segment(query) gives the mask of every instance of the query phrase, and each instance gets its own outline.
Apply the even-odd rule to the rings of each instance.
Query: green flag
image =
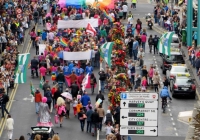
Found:
[[[42,75],[40,79],[40,83],[39,87],[42,89],[43,89],[44,81]]]
[[[164,33],[160,39],[157,47],[158,47],[159,52],[166,55],[170,56],[171,54],[171,46],[172,38],[174,34],[174,32],[166,32],[168,33]]]
[[[30,86],[31,93],[34,97],[35,89],[33,85],[31,81]]]
[[[15,79],[15,83],[26,83],[27,79],[27,73],[28,63],[30,55],[30,53],[26,53],[22,54],[19,54],[18,57],[18,63]]]
[[[111,60],[112,48],[114,44],[113,42],[106,42],[108,43],[104,43],[100,48],[100,53],[101,57],[105,60],[109,67],[111,67]]]

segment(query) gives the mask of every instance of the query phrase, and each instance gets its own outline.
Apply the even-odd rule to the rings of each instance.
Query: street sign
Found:
[[[147,136],[157,136],[157,129],[159,128],[155,127],[148,127],[132,126],[121,126],[120,129],[120,134],[123,135],[132,135]]]
[[[120,105],[121,108],[158,108],[158,101],[156,100],[157,101],[153,100],[121,100]]]
[[[120,113],[120,118],[121,118],[120,122],[122,126],[157,126],[157,109],[122,109]]]
[[[148,93],[144,92],[143,94],[143,92],[137,93],[139,92],[134,93],[128,92],[123,92],[125,93],[121,93],[121,99],[137,100],[158,100],[158,94],[156,93]]]
[[[158,134],[157,130],[158,128],[158,102],[158,93],[149,93],[143,92],[145,93],[131,92],[123,92],[122,94],[121,92],[121,97],[120,108],[121,106],[120,113],[120,134],[123,135],[128,135],[147,136],[157,136]]]

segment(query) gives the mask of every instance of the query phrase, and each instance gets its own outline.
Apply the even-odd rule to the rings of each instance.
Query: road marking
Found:
[[[156,55],[152,56],[155,57],[155,56]]]
[[[168,106],[169,108],[169,105]]]
[[[170,111],[171,111],[171,109],[167,109]]]
[[[174,133],[176,134],[177,137],[178,135],[178,133]]]
[[[172,116],[172,113],[170,113],[170,116]]]
[[[176,130],[178,129],[174,128],[175,131],[178,131]]]
[[[173,121],[173,118],[170,119]]]
[[[156,60],[155,63],[157,63]]]
[[[175,126],[175,123],[173,123],[171,124]]]

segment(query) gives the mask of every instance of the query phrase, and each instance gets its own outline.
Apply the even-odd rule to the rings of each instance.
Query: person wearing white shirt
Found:
[[[7,131],[8,139],[11,140],[12,140],[13,132],[14,127],[12,126],[14,126],[14,122],[13,117],[12,119],[10,114],[9,114],[7,119],[6,122],[6,127],[5,127]]]
[[[129,17],[128,18],[128,24],[129,22],[132,26],[133,25],[133,21],[134,21],[132,16],[131,16]]]
[[[128,6],[127,5],[123,5],[122,7],[124,20],[126,19],[127,12],[128,10]]]
[[[46,2],[44,3],[43,4],[43,9],[45,12],[46,14],[48,6]]]
[[[106,132],[106,136],[107,136],[112,133],[113,128],[114,127],[110,125],[110,121],[105,128]]]

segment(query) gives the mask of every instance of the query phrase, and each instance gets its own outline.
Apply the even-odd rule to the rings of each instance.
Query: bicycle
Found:
[[[167,105],[167,97],[163,97],[162,100],[162,105],[163,113],[165,113]]]

